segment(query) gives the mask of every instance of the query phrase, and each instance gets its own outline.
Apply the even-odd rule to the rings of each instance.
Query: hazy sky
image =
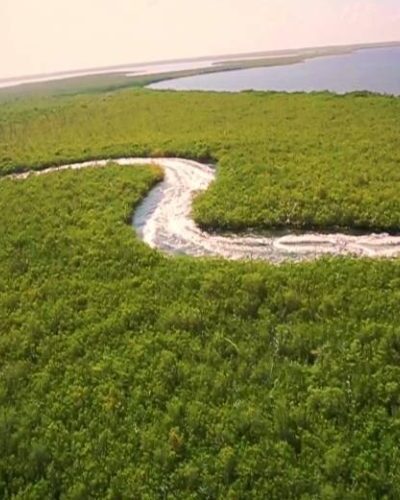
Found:
[[[400,0],[0,0],[0,78],[19,75],[172,58],[309,46],[400,39]]]

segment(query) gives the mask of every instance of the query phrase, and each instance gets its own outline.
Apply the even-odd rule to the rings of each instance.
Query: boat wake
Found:
[[[194,256],[212,256],[230,259],[253,259],[280,262],[287,260],[303,260],[316,258],[326,254],[339,255],[350,255],[362,257],[395,257],[400,255],[400,236],[391,236],[387,234],[372,234],[359,236],[336,233],[326,234],[311,232],[300,234],[245,235],[235,234],[229,235],[213,234],[203,231],[196,225],[191,217],[192,198],[201,191],[205,191],[216,176],[214,167],[184,159],[172,158],[123,158],[111,161],[122,166],[128,166],[152,164],[162,167],[165,173],[164,180],[152,189],[135,211],[132,223],[142,240],[152,247],[171,254],[184,254]],[[24,179],[31,175],[42,175],[51,172],[97,166],[104,167],[112,160],[100,160],[62,166],[39,171],[29,172],[8,176],[17,179]]]

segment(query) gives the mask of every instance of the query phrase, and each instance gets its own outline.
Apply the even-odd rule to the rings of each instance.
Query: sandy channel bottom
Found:
[[[198,192],[206,190],[216,176],[214,167],[188,160],[175,158],[121,158],[110,160],[90,161],[7,176],[16,179],[24,179],[32,175],[44,175],[48,173],[70,169],[79,169],[89,167],[104,167],[111,161],[122,166],[130,166],[151,164],[162,167],[165,173],[164,180],[151,190],[135,211],[132,223],[138,234],[150,247],[159,249],[170,254],[184,254],[194,256],[216,256],[234,260],[241,259],[251,259],[264,260],[277,263],[287,260],[297,261],[317,258],[325,254],[340,255],[350,255],[362,257],[395,257],[400,255],[400,236],[391,236],[387,234],[372,234],[359,236],[336,233],[328,234],[309,232],[302,234],[293,234],[264,236],[256,235],[228,235],[210,234],[198,228],[191,217],[191,207],[193,198]]]

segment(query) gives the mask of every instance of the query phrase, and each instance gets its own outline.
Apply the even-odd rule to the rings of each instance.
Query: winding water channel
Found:
[[[191,217],[191,208],[193,197],[199,192],[205,190],[215,178],[216,172],[213,167],[188,160],[175,158],[122,158],[112,161],[122,166],[130,166],[152,164],[159,165],[165,171],[164,180],[152,189],[137,208],[133,216],[132,223],[139,236],[150,246],[171,254],[184,254],[194,256],[215,256],[230,259],[251,259],[264,260],[277,263],[287,260],[303,260],[315,258],[326,254],[341,255],[352,255],[362,257],[391,257],[400,256],[400,236],[391,236],[387,234],[350,235],[337,233],[325,234],[310,232],[299,234],[272,233],[267,235],[248,234],[244,235],[234,234],[227,235],[213,234],[203,231],[196,225]],[[10,175],[15,179],[24,179],[32,175],[42,175],[52,172],[68,169],[78,169],[95,166],[104,168],[110,160],[91,161],[51,168],[44,170]]]

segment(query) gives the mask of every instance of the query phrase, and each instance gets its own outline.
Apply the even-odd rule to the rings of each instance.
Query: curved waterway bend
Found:
[[[359,236],[336,233],[324,234],[309,232],[303,234],[241,235],[232,235],[211,234],[200,229],[191,218],[191,208],[193,197],[198,193],[205,190],[215,178],[215,171],[213,167],[188,160],[173,158],[122,158],[111,161],[122,166],[129,166],[151,164],[161,166],[165,171],[164,180],[152,189],[137,208],[133,217],[133,225],[141,238],[150,246],[171,254],[184,254],[194,256],[213,256],[231,259],[255,259],[276,262],[287,260],[303,260],[315,258],[326,254],[363,256],[368,257],[391,257],[400,256],[400,236],[392,236],[385,234],[372,234]],[[31,175],[42,175],[50,172],[96,166],[101,167],[105,166],[112,160],[101,160],[68,165],[44,170],[11,175],[12,178],[23,179]]]

